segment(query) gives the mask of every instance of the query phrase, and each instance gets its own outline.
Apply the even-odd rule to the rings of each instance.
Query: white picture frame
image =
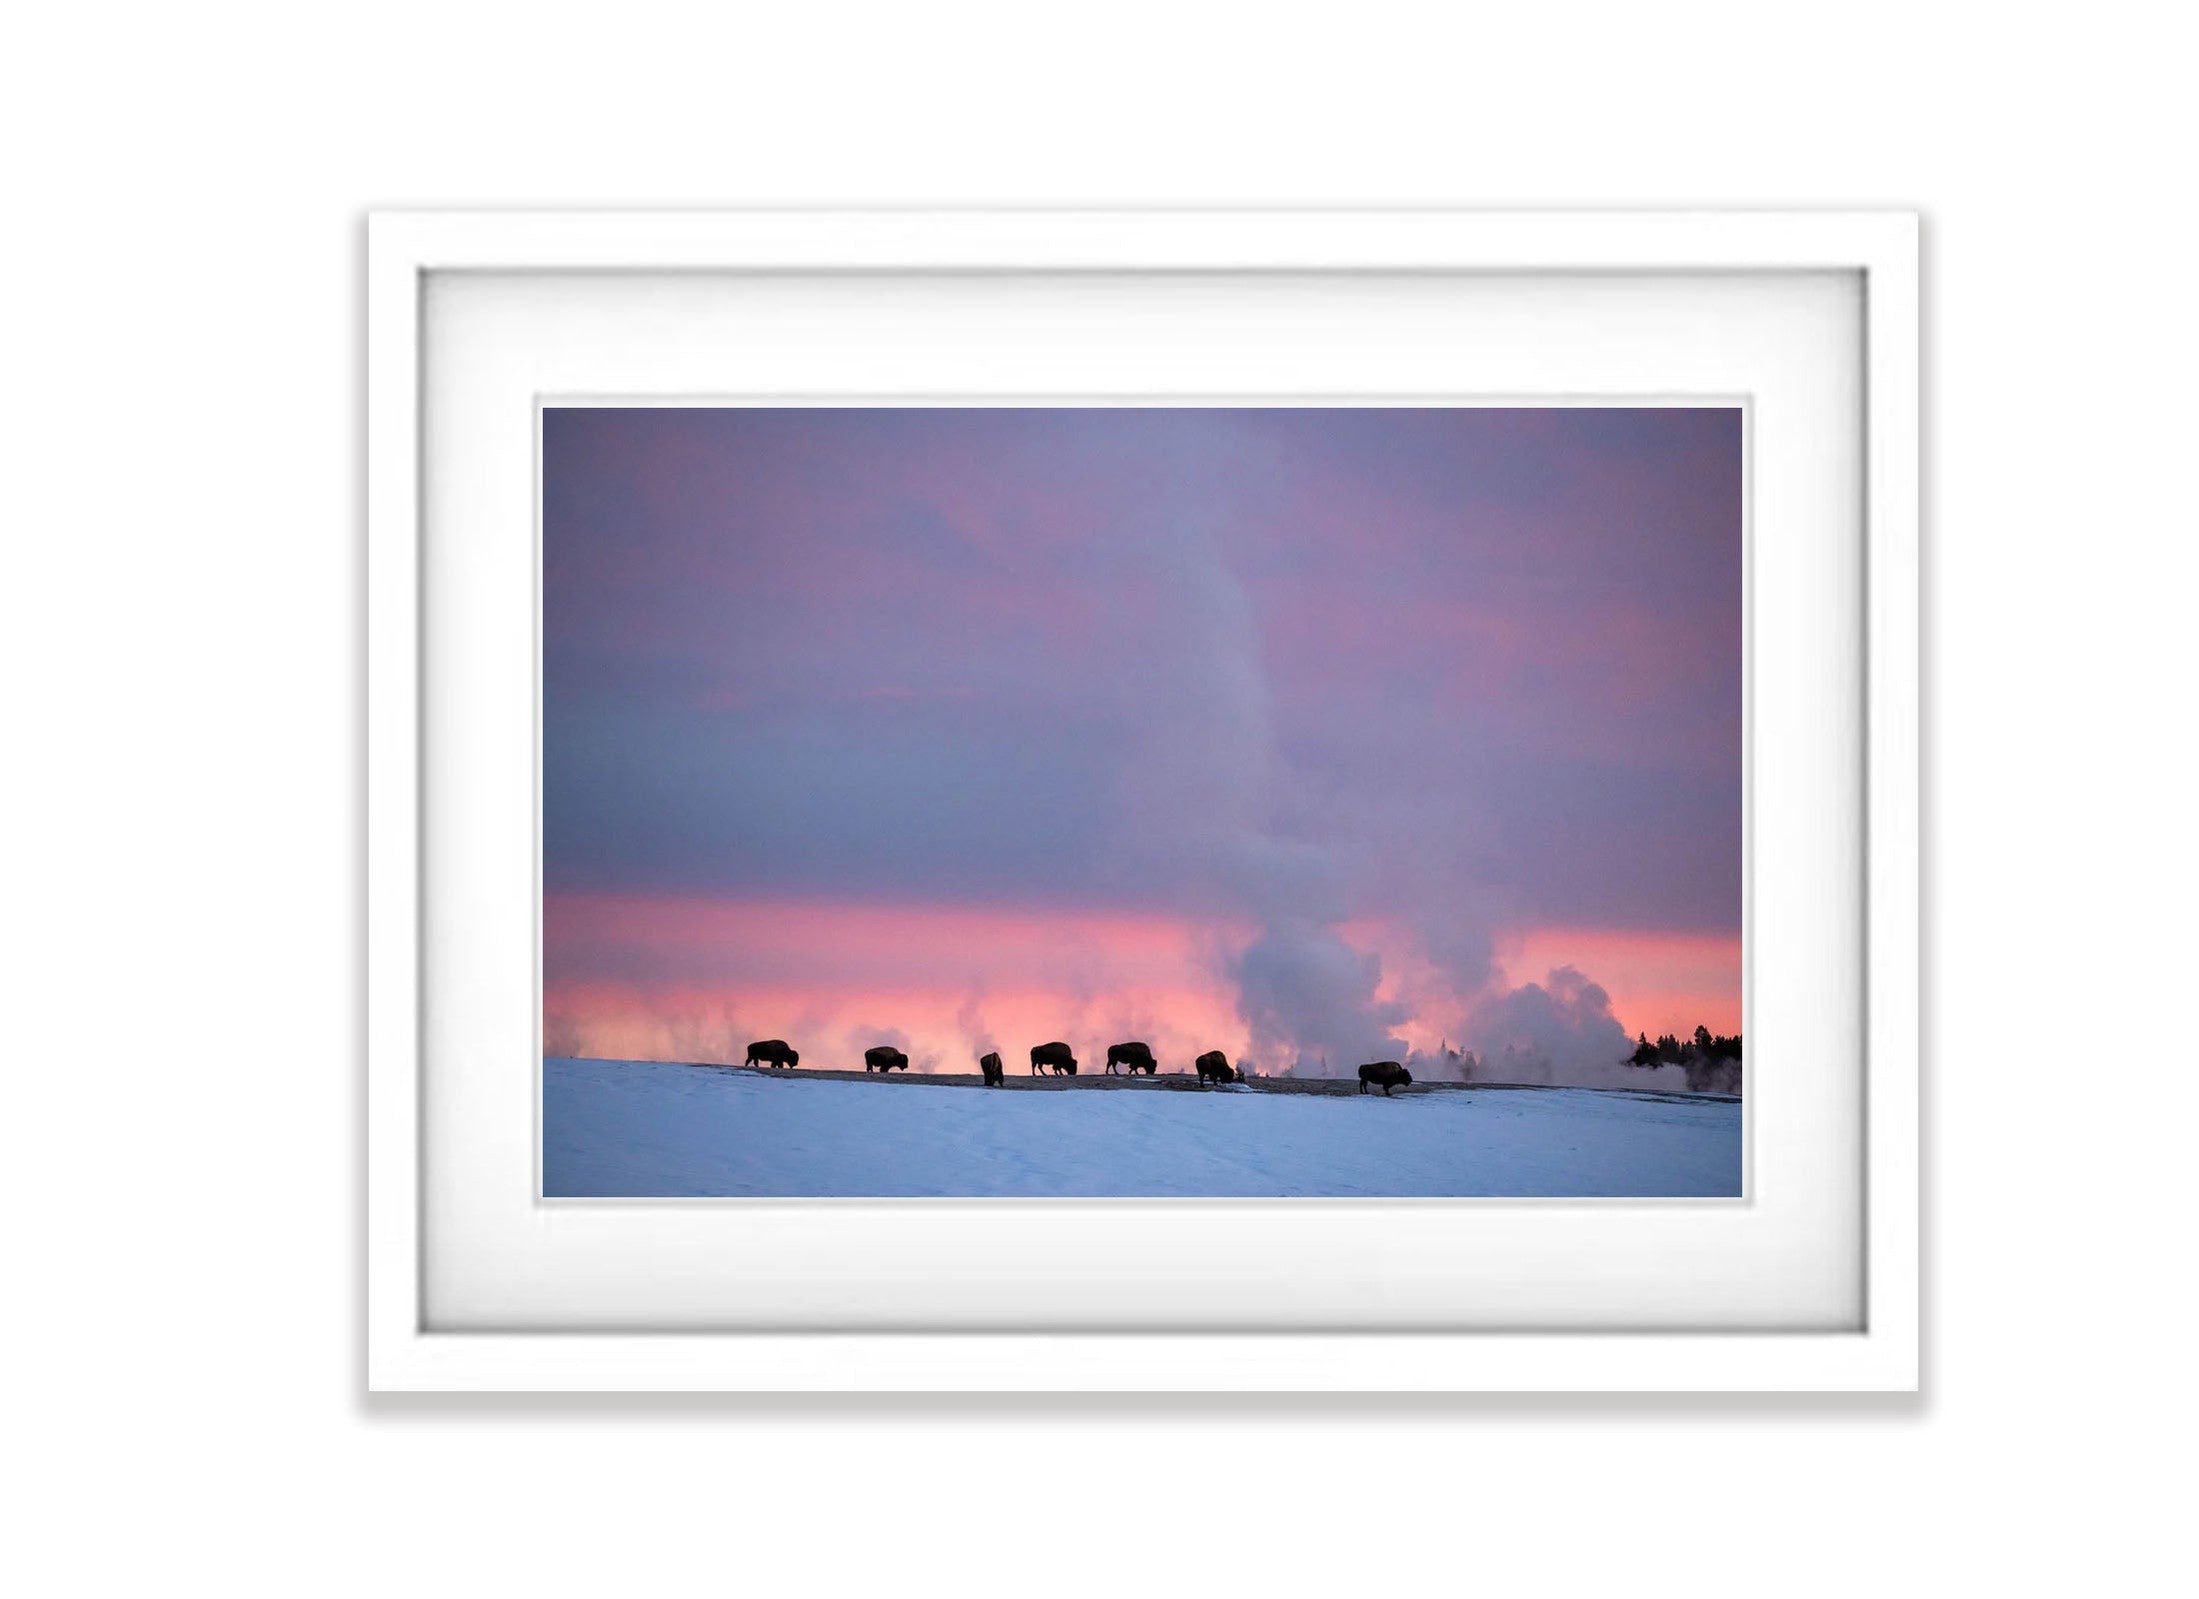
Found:
[[[1411,212],[1005,213],[379,214],[368,228],[369,868],[367,1383],[374,1390],[1905,1390],[1918,1384],[1918,959],[1917,230],[1913,216],[1891,213],[1620,214]],[[676,1319],[499,1322],[489,1313],[447,1326],[430,1314],[433,1214],[422,1141],[439,1069],[423,1007],[430,929],[460,926],[463,901],[441,893],[426,836],[426,715],[447,683],[425,670],[431,448],[423,341],[433,285],[488,274],[866,280],[913,276],[1078,283],[1148,278],[1340,280],[1448,277],[1595,283],[1716,274],[1737,281],[1833,273],[1859,294],[1860,732],[1853,749],[1859,864],[1860,1198],[1854,1324],[1831,1330],[1667,1318],[1641,1326],[1436,1330],[1411,1322],[1190,1330],[881,1328],[856,1317],[734,1332]],[[1095,1204],[1078,1225],[1104,1233],[1122,1207]],[[447,650],[431,658],[437,674],[469,669]],[[859,1233],[866,1213],[840,1212],[834,1226]]]

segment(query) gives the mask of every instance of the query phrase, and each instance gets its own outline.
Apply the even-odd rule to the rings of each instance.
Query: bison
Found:
[[[907,1056],[897,1048],[882,1045],[869,1048],[865,1053],[865,1072],[875,1070],[885,1074],[896,1069],[906,1070],[909,1064]]]
[[[1057,1075],[1076,1075],[1077,1063],[1066,1042],[1055,1041],[1030,1048],[1031,1075],[1040,1075],[1043,1068],[1049,1068]]]
[[[991,1052],[980,1057],[979,1063],[985,1085],[990,1087],[995,1086],[1004,1086],[1004,1068],[1000,1055],[996,1052]]]
[[[1106,1072],[1113,1075],[1118,1065],[1124,1067],[1128,1074],[1135,1075],[1141,1071],[1149,1076],[1154,1074],[1157,1064],[1149,1046],[1145,1042],[1133,1041],[1110,1045],[1107,1052]]]
[[[1239,1074],[1229,1063],[1225,1054],[1217,1050],[1201,1054],[1195,1061],[1195,1070],[1202,1086],[1211,1081],[1217,1084],[1224,1084],[1238,1080]]]
[[[745,1064],[752,1066],[761,1061],[768,1066],[780,1066],[791,1068],[799,1065],[799,1053],[782,1040],[770,1039],[753,1042],[748,1046]]]
[[[1398,1061],[1384,1061],[1361,1065],[1358,1069],[1360,1084],[1359,1093],[1365,1093],[1371,1084],[1380,1086],[1385,1097],[1389,1096],[1393,1087],[1410,1085],[1413,1080],[1409,1071]]]

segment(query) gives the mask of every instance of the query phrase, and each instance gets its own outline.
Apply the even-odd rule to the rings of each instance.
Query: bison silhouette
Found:
[[[1410,1085],[1413,1081],[1411,1073],[1400,1063],[1393,1060],[1360,1065],[1358,1069],[1360,1084],[1359,1093],[1365,1093],[1370,1086],[1380,1086],[1385,1097],[1389,1096],[1393,1087]]]
[[[1149,1076],[1154,1074],[1157,1064],[1148,1045],[1140,1040],[1109,1045],[1105,1071],[1112,1075],[1120,1064],[1132,1076],[1142,1071]]]
[[[1043,1068],[1050,1068],[1055,1075],[1076,1075],[1077,1062],[1066,1042],[1055,1041],[1030,1048],[1031,1075],[1040,1075]]]
[[[1000,1055],[996,1052],[991,1052],[980,1057],[979,1063],[985,1085],[989,1087],[1004,1086],[1004,1068]]]
[[[784,1040],[769,1039],[753,1042],[748,1046],[745,1064],[752,1066],[761,1061],[770,1066],[792,1068],[799,1064],[799,1053],[790,1047]]]
[[[875,1070],[885,1074],[895,1069],[906,1070],[909,1063],[906,1054],[893,1047],[880,1045],[865,1051],[865,1072]]]
[[[1238,1080],[1238,1073],[1229,1063],[1225,1054],[1219,1050],[1205,1053],[1197,1057],[1194,1064],[1201,1086],[1211,1081],[1217,1084],[1224,1084]]]

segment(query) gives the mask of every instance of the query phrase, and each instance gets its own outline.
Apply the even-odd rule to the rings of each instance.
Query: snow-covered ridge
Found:
[[[739,1068],[548,1058],[543,1065],[544,1194],[548,1197],[1703,1197],[1740,1195],[1743,1107],[1736,1099],[1587,1089],[1418,1086],[1393,1098],[1355,1093],[1356,1083],[1273,1082],[1206,1091],[1164,1079],[1016,1079],[1023,1092],[987,1090],[949,1079],[862,1080],[863,1073],[777,1073]]]

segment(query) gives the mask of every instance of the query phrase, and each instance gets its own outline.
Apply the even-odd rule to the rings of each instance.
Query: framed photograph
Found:
[[[1917,229],[1904,214],[809,213],[380,215],[369,220],[369,1385],[375,1389],[1898,1390],[1917,1385]]]

